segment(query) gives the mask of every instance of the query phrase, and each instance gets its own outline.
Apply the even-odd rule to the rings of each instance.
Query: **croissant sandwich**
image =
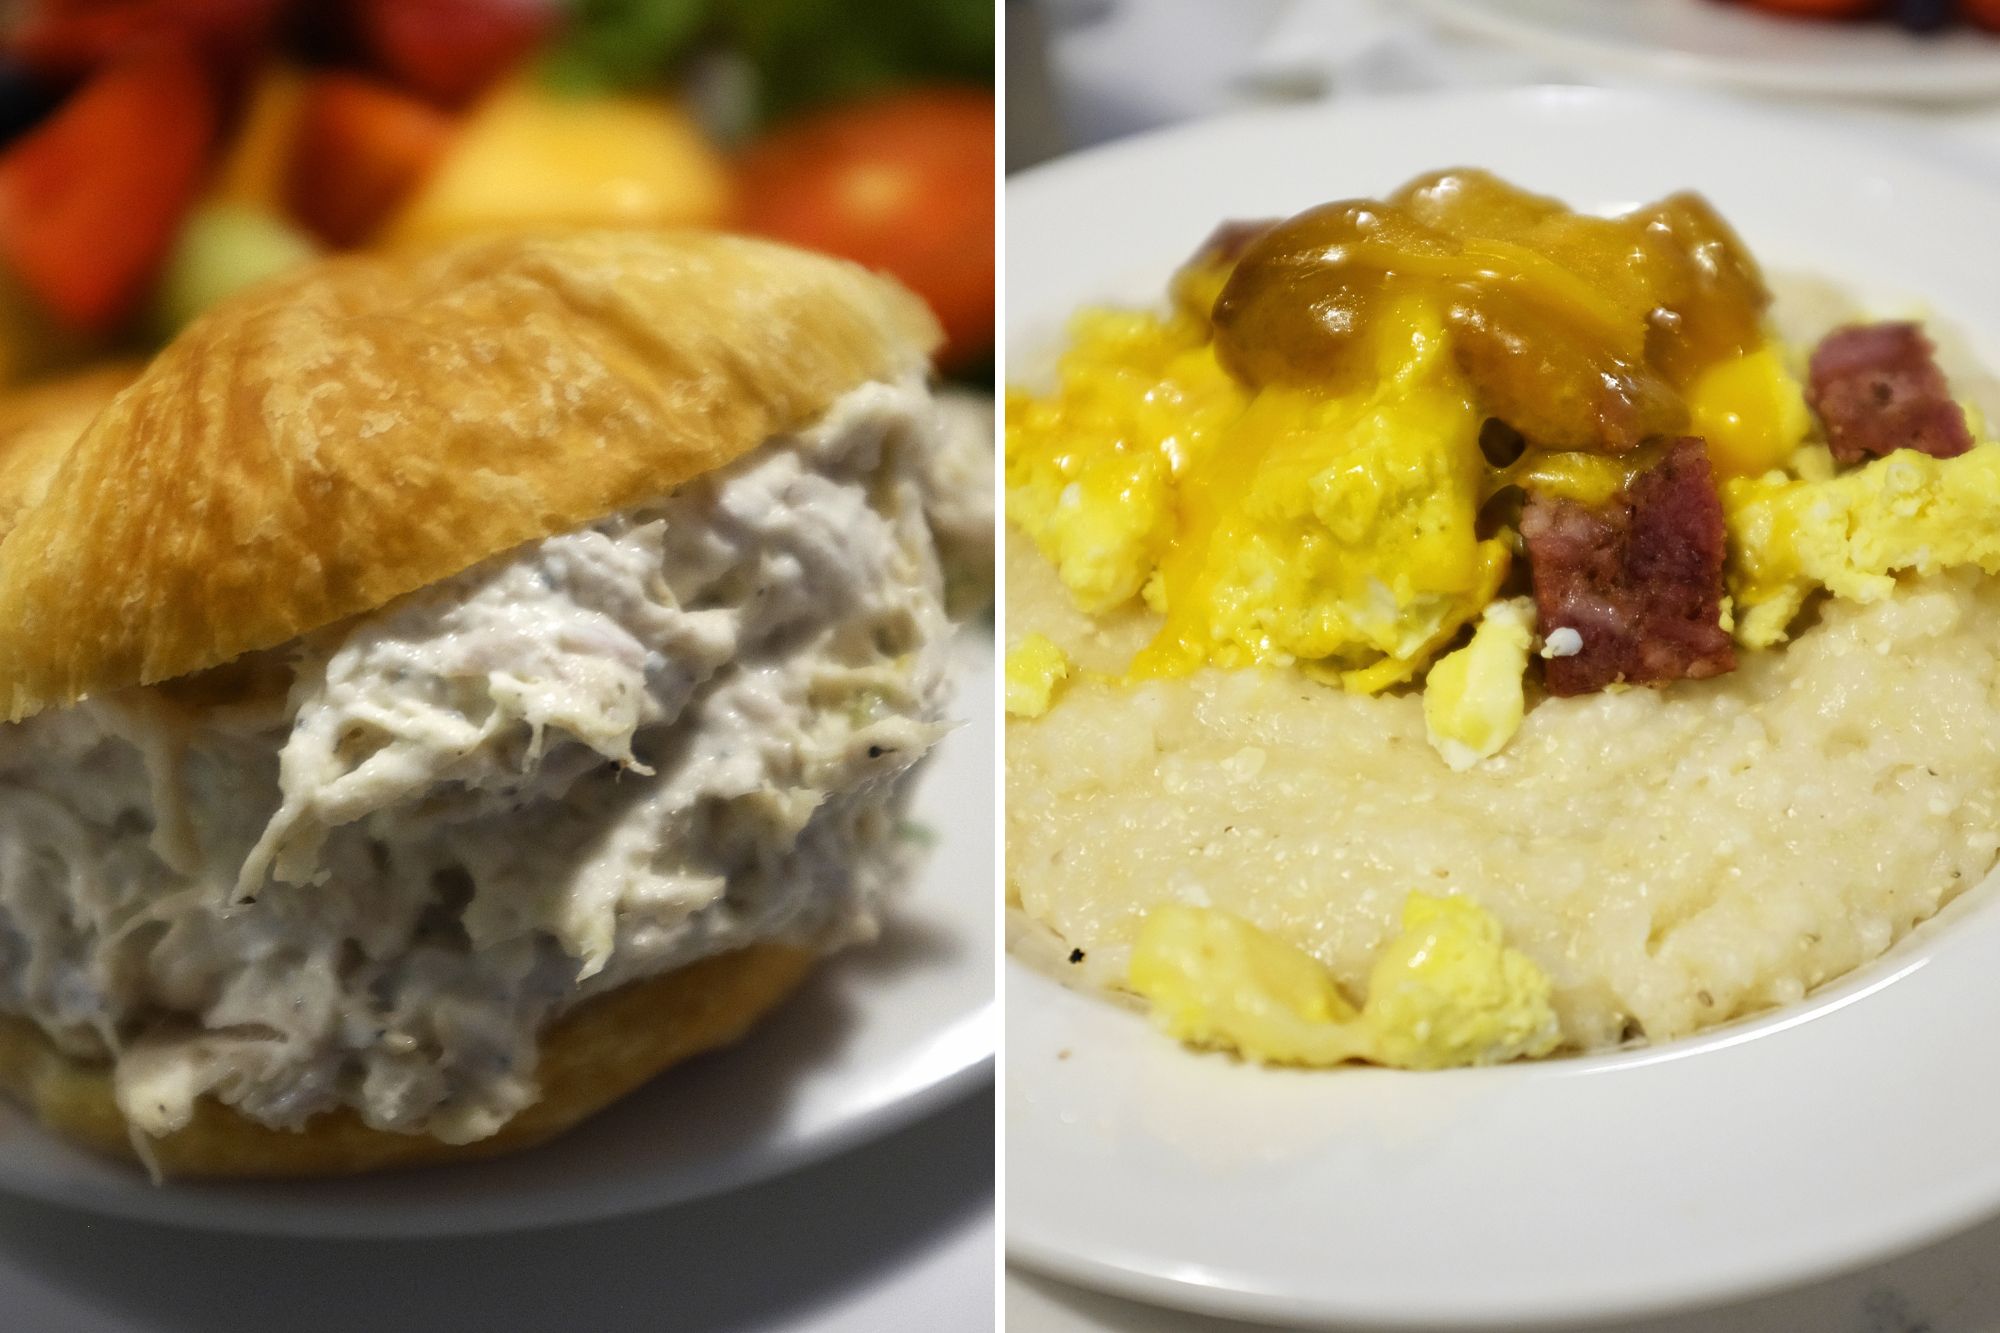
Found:
[[[903,813],[913,767],[945,729],[950,652],[944,571],[956,552],[990,550],[990,442],[959,437],[926,388],[935,324],[913,296],[851,265],[737,237],[610,233],[485,239],[415,255],[342,257],[241,295],[199,320],[143,370],[110,368],[0,407],[0,1082],[60,1134],[178,1175],[334,1175],[516,1149],[557,1134],[677,1061],[742,1034],[834,946],[866,936],[911,855]]]

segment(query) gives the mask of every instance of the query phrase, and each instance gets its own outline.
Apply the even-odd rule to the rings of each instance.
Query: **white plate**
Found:
[[[938,836],[915,890],[892,911],[880,940],[832,959],[742,1044],[675,1069],[552,1145],[491,1162],[329,1182],[152,1186],[142,1174],[56,1142],[15,1109],[0,1102],[0,1190],[122,1216],[209,1228],[320,1236],[395,1236],[508,1230],[605,1217],[695,1198],[778,1173],[903,1125],[988,1079],[995,1044],[993,867],[994,679],[991,635],[976,630],[964,636],[955,716],[966,721],[941,744],[921,779],[914,816]]]
[[[1887,21],[1831,22],[1775,16],[1731,0],[1426,0],[1417,4],[1451,26],[1567,64],[1746,89],[1837,98],[1860,96],[1927,101],[1947,101],[2000,95],[2000,36],[1964,25],[1934,34],[1912,34]]]
[[[1144,1299],[1257,1318],[1395,1324],[1546,1324],[1695,1306],[1805,1279],[1932,1238],[2000,1208],[2000,907],[1989,883],[1879,962],[1804,1005],[1688,1043],[1616,1056],[1427,1075],[1377,1070],[1268,1071],[1181,1051],[1131,1014],[1009,962],[1006,1096],[1009,1247],[1021,1263]],[[1009,183],[1007,287],[1010,366],[1022,366],[1080,302],[1149,290],[1222,218],[1280,215],[1329,198],[1384,192],[1422,169],[1470,162],[1590,208],[1624,207],[1687,186],[1705,191],[1769,266],[1821,272],[1876,302],[1919,296],[1966,332],[1990,365],[2000,344],[2000,274],[1991,239],[2000,190],[1779,117],[1693,101],[1575,89],[1353,103],[1197,125],[1063,161]]]

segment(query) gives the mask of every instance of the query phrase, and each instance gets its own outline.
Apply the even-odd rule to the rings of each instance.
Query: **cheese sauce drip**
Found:
[[[1479,171],[1423,176],[1386,199],[1329,204],[1280,223],[1229,223],[1173,278],[1171,316],[1091,311],[1078,319],[1052,395],[1010,394],[1007,413],[1008,516],[1049,556],[1081,610],[1098,615],[1140,598],[1163,622],[1129,672],[1135,678],[1180,675],[1201,667],[1292,666],[1351,690],[1371,692],[1417,678],[1503,590],[1513,559],[1512,516],[1525,489],[1599,503],[1617,494],[1646,456],[1643,440],[1690,431],[1708,434],[1718,475],[1753,475],[1783,461],[1808,428],[1800,391],[1764,332],[1767,290],[1744,246],[1701,198],[1683,194],[1613,219],[1582,215]],[[1514,450],[1498,458],[1486,444],[1495,420]]]
[[[1753,259],[1719,215],[1699,196],[1683,193],[1615,218],[1581,214],[1476,170],[1451,170],[1419,177],[1386,199],[1332,202],[1279,224],[1248,246],[1219,294],[1212,312],[1221,364],[1250,386],[1288,385],[1337,390],[1367,383],[1374,374],[1373,332],[1386,312],[1415,300],[1437,314],[1483,413],[1504,420],[1537,448],[1624,451],[1652,436],[1682,432],[1691,418],[1684,395],[1710,366],[1757,350],[1769,297]]]

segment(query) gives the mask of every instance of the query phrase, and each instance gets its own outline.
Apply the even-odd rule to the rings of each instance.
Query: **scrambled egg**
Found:
[[[1082,313],[1072,325],[1072,345],[1061,361],[1061,392],[1046,399],[1010,390],[1005,405],[1007,514],[1047,555],[1079,608],[1095,615],[1136,597],[1178,532],[1177,481],[1194,458],[1206,455],[1247,406],[1251,396],[1224,371],[1208,346],[1206,327],[1187,317],[1164,321],[1148,314],[1101,311]]]
[[[1489,466],[1479,449],[1480,409],[1449,351],[1437,311],[1412,300],[1381,313],[1376,322],[1377,377],[1367,390],[1328,397],[1274,386],[1252,395],[1217,363],[1205,323],[1183,311],[1168,317],[1096,310],[1077,317],[1053,395],[1009,394],[1006,459],[1009,515],[1049,557],[1079,608],[1097,614],[1140,597],[1163,618],[1158,636],[1131,664],[1132,678],[1179,675],[1200,667],[1289,666],[1351,690],[1370,693],[1425,675],[1428,735],[1447,763],[1460,770],[1502,750],[1522,719],[1533,619],[1525,604],[1488,610],[1511,565],[1510,534],[1478,537],[1479,506],[1503,486],[1523,486],[1596,504],[1615,495],[1627,479],[1627,461],[1592,453],[1536,453],[1503,470]],[[1773,342],[1710,367],[1687,392],[1692,430],[1706,437],[1716,471],[1734,487],[1779,485],[1764,475],[1803,458],[1813,422],[1783,346]],[[1737,603],[1751,612],[1737,632],[1750,647],[1772,643],[1815,579],[1743,573],[1767,554],[1755,549],[1738,561]],[[1009,711],[1036,717],[1059,680],[1048,647],[1009,664]],[[1488,614],[1472,642],[1434,662],[1482,612]],[[1748,521],[1731,523],[1736,546],[1756,545],[1761,531]]]
[[[1438,660],[1428,675],[1423,701],[1428,740],[1454,771],[1462,771],[1500,751],[1520,726],[1525,711],[1524,677],[1534,636],[1535,608],[1527,597],[1498,601],[1489,606],[1468,644]]]
[[[1896,571],[1930,573],[1950,566],[1975,565],[1989,573],[2000,573],[2000,443],[1986,442],[1955,458],[1942,460],[1904,449],[1836,475],[1822,448],[1807,449],[1792,470],[1725,482],[1722,497],[1732,550],[1730,581],[1737,619],[1736,638],[1748,647],[1763,648],[1782,642],[1807,596],[1821,586],[1837,596],[1865,602],[1882,599],[1893,590]]]
[[[1223,371],[1194,320],[1096,312],[1080,318],[1053,397],[1010,396],[1007,417],[1008,513],[1051,559],[1080,609],[1102,612],[1138,594],[1165,617],[1160,635],[1133,663],[1133,676],[1178,675],[1202,666],[1294,665],[1364,692],[1414,677],[1495,596],[1511,557],[1504,539],[1479,539],[1475,524],[1489,470],[1478,446],[1482,416],[1448,349],[1437,312],[1413,301],[1378,320],[1376,382],[1365,391],[1334,397],[1272,387],[1251,396]]]
[[[1044,635],[1034,632],[1026,636],[1007,655],[1004,668],[1005,684],[1005,708],[1008,715],[1035,718],[1046,714],[1058,685],[1069,676],[1070,662],[1060,647]]]
[[[1561,1042],[1547,977],[1524,955],[1504,946],[1498,921],[1464,898],[1436,898],[1413,892],[1405,902],[1402,933],[1384,948],[1371,970],[1365,1004],[1358,1009],[1342,995],[1330,975],[1313,957],[1225,911],[1177,905],[1157,907],[1147,915],[1130,963],[1130,985],[1151,1004],[1155,1021],[1171,1035],[1194,1046],[1232,1050],[1260,1062],[1324,1067],[1356,1059],[1413,1070],[1497,1063],[1550,1054]]]

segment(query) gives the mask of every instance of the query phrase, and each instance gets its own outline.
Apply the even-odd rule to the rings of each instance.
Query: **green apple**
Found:
[[[170,335],[231,293],[312,259],[321,252],[315,242],[275,213],[238,203],[214,202],[198,207],[186,220],[163,272],[153,302],[153,323],[163,334]]]

